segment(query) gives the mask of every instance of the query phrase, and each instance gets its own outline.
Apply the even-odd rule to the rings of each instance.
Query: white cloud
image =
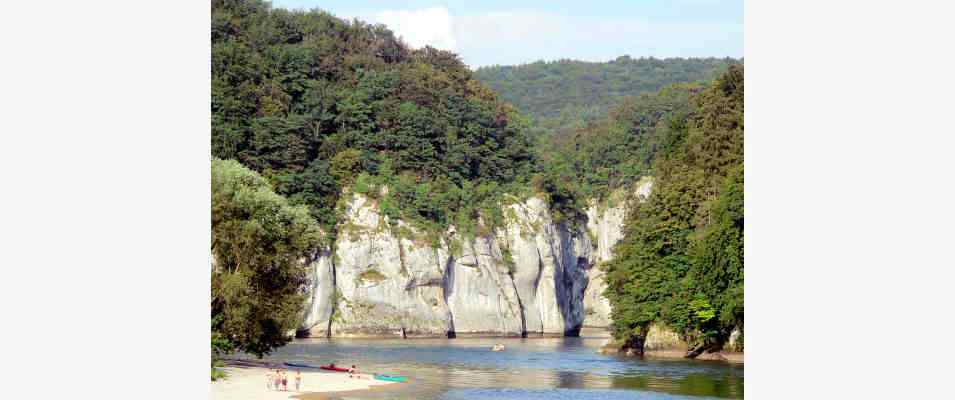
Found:
[[[725,56],[742,56],[742,25],[734,23],[684,23],[645,19],[637,17],[610,17],[576,16],[531,9],[521,9],[452,16],[445,6],[411,10],[392,10],[362,13],[358,17],[370,22],[383,23],[410,46],[420,48],[426,45],[458,53],[471,68],[494,64],[510,65],[536,61],[566,58],[591,61],[607,61],[626,54],[638,58],[644,56],[664,57]]]
[[[443,7],[435,7],[416,10],[388,10],[379,12],[372,15],[372,20],[386,25],[409,45],[415,48],[420,48],[428,45],[441,49],[457,51],[457,43],[453,31],[453,20],[447,8]]]
[[[484,14],[458,17],[455,22],[455,33],[463,44],[472,45],[486,45],[490,43],[503,44],[529,40],[536,41],[542,40],[559,35],[562,29],[572,28],[564,24],[563,18],[555,14],[527,11],[510,11],[508,12],[495,12]]]

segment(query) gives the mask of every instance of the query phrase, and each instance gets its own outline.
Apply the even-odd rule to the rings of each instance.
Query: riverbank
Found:
[[[737,364],[744,364],[744,352],[733,352],[721,351],[719,352],[701,354],[694,359],[696,360],[707,361],[722,361]],[[645,352],[644,357],[652,359],[685,359],[686,350],[655,350]]]
[[[719,361],[736,364],[744,364],[744,352],[739,352],[719,351],[721,352],[704,353],[694,358],[695,360],[706,361]],[[643,357],[649,359],[686,359],[687,349],[668,349],[666,350],[655,350],[645,351]],[[609,345],[611,346],[604,346],[596,351],[600,354],[619,354],[623,353],[618,346]]]
[[[717,352],[705,352],[694,358],[695,360],[706,361],[720,361],[735,364],[744,364],[744,352],[722,351]],[[669,348],[644,350],[643,357],[649,359],[686,359],[687,349],[685,346],[676,346]],[[606,341],[596,352],[600,354],[621,354],[632,355],[622,350],[622,346],[617,342],[611,339]]]
[[[246,361],[227,361],[225,367],[219,368],[227,374],[226,378],[211,382],[211,399],[218,400],[248,400],[259,399],[273,400],[286,399],[322,399],[324,394],[345,392],[356,393],[369,390],[384,390],[386,385],[391,385],[396,383],[371,379],[351,379],[346,373],[330,372],[323,372],[301,369],[302,383],[299,391],[295,391],[294,380],[296,369],[284,367],[288,376],[288,391],[278,391],[267,388],[266,383],[266,374],[271,365],[262,362]]]

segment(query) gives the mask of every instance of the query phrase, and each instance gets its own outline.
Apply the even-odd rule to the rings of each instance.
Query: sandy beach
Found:
[[[226,378],[211,382],[211,399],[220,400],[285,399],[322,398],[325,393],[367,390],[374,388],[384,389],[384,386],[397,383],[370,379],[350,379],[347,373],[329,372],[301,369],[302,385],[299,391],[295,392],[295,369],[285,368],[286,373],[289,377],[288,382],[288,391],[278,391],[267,388],[266,379],[267,365],[262,363],[233,361],[219,369],[228,374]],[[370,378],[370,374],[364,376]]]

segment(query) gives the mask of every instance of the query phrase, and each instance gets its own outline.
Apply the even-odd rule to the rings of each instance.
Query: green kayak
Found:
[[[374,373],[374,378],[378,380],[387,381],[400,382],[404,382],[408,379],[407,378],[406,376],[397,375],[375,374]]]

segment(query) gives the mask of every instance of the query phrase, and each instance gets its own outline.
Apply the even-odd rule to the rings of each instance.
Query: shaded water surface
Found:
[[[743,366],[710,361],[640,359],[621,356],[596,354],[597,349],[605,342],[606,338],[534,338],[378,339],[315,339],[297,340],[266,357],[269,362],[289,362],[316,365],[334,362],[340,366],[358,365],[362,372],[395,373],[409,376],[410,383],[389,386],[385,390],[335,396],[344,399],[436,399],[446,400],[469,399],[566,399],[599,400],[737,398],[743,398]],[[496,343],[503,343],[507,348],[501,352],[488,351]]]

